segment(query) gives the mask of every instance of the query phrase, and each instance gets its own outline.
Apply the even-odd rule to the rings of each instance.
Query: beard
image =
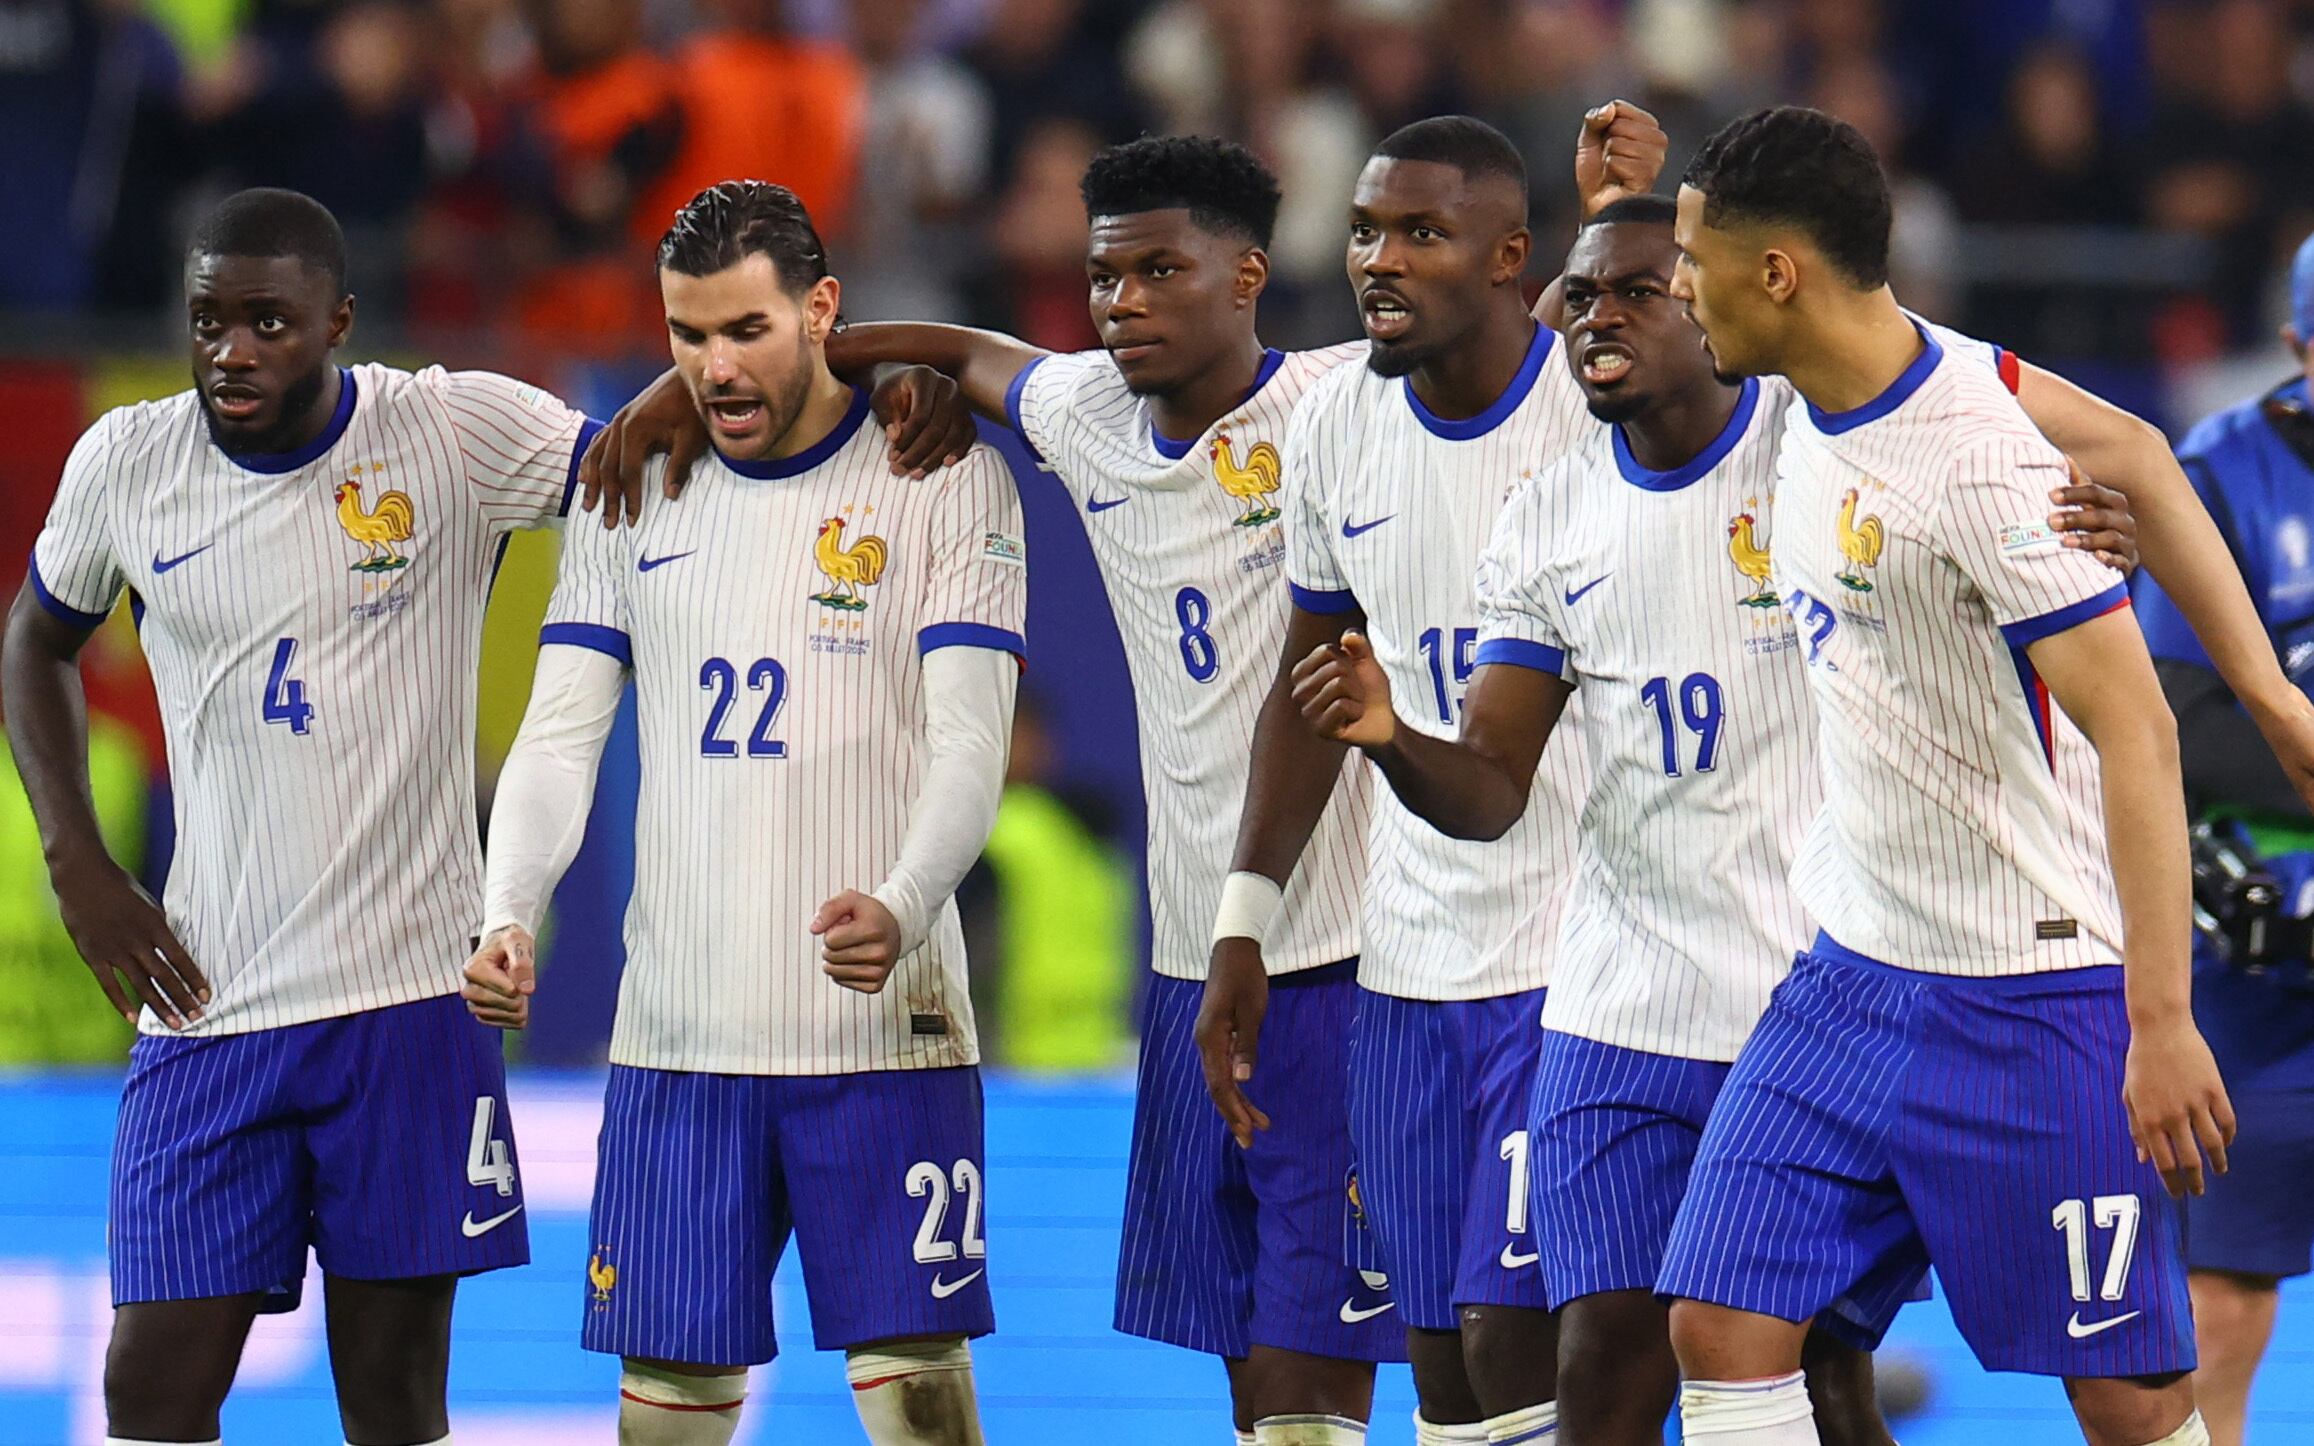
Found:
[[[206,394],[196,384],[196,394],[201,400],[204,418],[212,440],[223,451],[248,455],[275,454],[294,450],[301,440],[296,434],[325,387],[330,368],[326,363],[292,383],[284,393],[276,419],[263,433],[230,439],[221,428],[219,420],[210,408]]]
[[[1631,421],[1646,410],[1652,398],[1626,389],[1611,394],[1601,395],[1586,394],[1586,407],[1590,415],[1602,423],[1617,425]]]
[[[1386,344],[1370,340],[1366,366],[1376,375],[1388,379],[1403,378],[1435,358],[1444,351],[1441,346],[1398,342]]]

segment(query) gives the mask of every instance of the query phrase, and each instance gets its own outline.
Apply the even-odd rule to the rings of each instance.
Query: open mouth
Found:
[[[1394,292],[1382,289],[1371,289],[1361,296],[1362,323],[1367,334],[1373,340],[1388,341],[1404,333],[1411,324],[1413,317],[1412,309],[1404,299]]]
[[[241,386],[226,385],[211,388],[209,395],[209,405],[214,414],[230,420],[246,420],[257,414],[266,401],[262,393]]]
[[[705,408],[711,423],[719,434],[734,436],[743,435],[753,429],[764,413],[764,404],[760,397],[714,399],[707,402]]]
[[[1636,359],[1629,349],[1617,343],[1600,343],[1585,349],[1581,359],[1581,374],[1586,384],[1593,386],[1609,386],[1624,380]]]

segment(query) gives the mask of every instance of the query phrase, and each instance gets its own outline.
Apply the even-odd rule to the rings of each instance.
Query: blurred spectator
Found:
[[[1530,222],[1537,236],[1538,267],[1548,273],[1564,255],[1577,220],[1568,167],[1583,115],[1604,98],[1629,92],[1631,79],[1608,16],[1600,9],[1563,0],[1521,0],[1504,6],[1482,0],[1450,7],[1447,35],[1469,89],[1472,111],[1502,129],[1526,156],[1530,174]],[[1676,145],[1700,142],[1704,128],[1698,120],[1684,127],[1695,132],[1682,138],[1678,119],[1657,108]],[[1333,243],[1338,265],[1344,238],[1337,215]],[[1642,0],[1633,15],[1659,7]]]
[[[1855,125],[1877,151],[1890,184],[1892,211],[1890,266],[1892,286],[1907,306],[1937,321],[1955,320],[1957,278],[1953,269],[1958,250],[1957,222],[1952,202],[1939,185],[1912,169],[1893,81],[1869,51],[1858,47],[1826,62],[1818,74],[1813,104]]]
[[[680,145],[667,169],[646,193],[638,220],[653,242],[679,209],[702,190],[723,180],[746,177],[775,181],[796,192],[823,237],[833,241],[846,234],[865,109],[859,65],[839,42],[793,38],[783,27],[780,0],[702,0],[709,27],[689,38],[676,55],[674,69],[684,119]]]
[[[2108,138],[2100,111],[2094,74],[2085,57],[2068,45],[2039,46],[2021,61],[2010,80],[2004,105],[2003,128],[1985,141],[1955,173],[1960,211],[1969,221],[2013,225],[2125,225],[2135,218],[2133,183]]]
[[[1053,351],[1085,350],[1100,344],[1088,312],[1084,263],[1088,230],[1078,183],[1100,142],[1095,133],[1080,122],[1056,119],[1040,122],[1024,137],[1012,179],[998,203],[992,229],[992,252],[998,270],[988,294],[1002,300],[1003,314],[989,318],[1031,344]]]
[[[867,110],[852,234],[837,260],[846,315],[856,320],[901,319],[960,321],[967,315],[957,287],[975,263],[969,220],[971,202],[984,190],[991,134],[990,105],[985,91],[970,69],[921,45],[925,0],[854,0],[852,38],[867,76]]]
[[[1131,138],[1141,128],[1140,108],[1124,80],[1116,44],[1104,45],[1089,31],[1084,0],[994,0],[988,27],[968,57],[985,84],[993,105],[993,181],[1009,186],[1033,136],[1050,120],[1076,121],[1100,144]]]

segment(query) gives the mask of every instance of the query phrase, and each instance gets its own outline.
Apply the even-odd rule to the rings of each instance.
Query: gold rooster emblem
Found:
[[[1747,510],[1730,520],[1728,551],[1736,569],[1746,580],[1751,590],[1737,602],[1739,606],[1765,609],[1779,607],[1779,600],[1770,582],[1772,564],[1770,550],[1758,545],[1756,538],[1756,516]]]
[[[1855,514],[1859,500],[1859,490],[1851,488],[1844,495],[1838,516],[1838,544],[1850,564],[1835,575],[1841,584],[1856,592],[1871,592],[1874,584],[1863,575],[1863,569],[1876,565],[1883,547],[1884,529],[1878,516],[1866,516],[1860,525],[1855,522]]]
[[[856,612],[866,610],[867,603],[860,590],[877,585],[888,563],[888,546],[880,536],[868,535],[847,546],[842,539],[846,523],[842,517],[829,517],[821,523],[814,547],[814,560],[831,584],[825,591],[813,594],[810,600],[832,609]]]
[[[349,538],[363,547],[365,553],[349,570],[371,573],[394,571],[407,566],[409,559],[397,550],[394,544],[411,540],[415,509],[407,493],[392,489],[381,494],[373,507],[364,508],[359,477],[350,477],[335,490],[338,522]],[[371,470],[383,471],[382,463]]]
[[[588,1279],[593,1289],[593,1301],[598,1306],[606,1306],[609,1302],[611,1292],[617,1282],[618,1272],[616,1266],[604,1262],[599,1252],[590,1256],[587,1272]]]
[[[1281,512],[1267,500],[1279,489],[1282,472],[1281,458],[1276,447],[1265,440],[1250,447],[1243,466],[1237,462],[1229,436],[1223,432],[1215,437],[1210,448],[1214,477],[1225,493],[1244,502],[1246,506],[1233,525],[1240,527],[1260,526],[1277,520]]]

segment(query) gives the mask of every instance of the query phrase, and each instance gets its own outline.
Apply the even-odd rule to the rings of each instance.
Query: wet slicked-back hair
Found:
[[[783,290],[799,296],[829,274],[824,247],[806,208],[789,188],[757,180],[732,180],[707,187],[679,210],[657,249],[658,268],[689,276],[708,277],[738,264],[748,255],[762,254],[771,260]]]
[[[1892,209],[1886,178],[1868,141],[1852,126],[1823,112],[1794,105],[1759,110],[1730,122],[1706,140],[1689,165],[1682,182],[1704,195],[1704,223],[1717,226],[1724,220],[1789,225],[1805,233],[1830,262],[1862,289],[1874,289],[1887,282]]]
[[[1677,204],[1672,198],[1654,194],[1645,194],[1619,198],[1582,222],[1580,229],[1585,230],[1604,225],[1624,223],[1651,224],[1670,226],[1676,223]]]
[[[1242,145],[1208,137],[1168,136],[1143,138],[1104,149],[1094,156],[1079,185],[1088,217],[1119,216],[1161,209],[1186,208],[1196,224],[1210,231],[1240,236],[1265,250],[1270,245],[1282,194],[1276,177]]]
[[[1527,171],[1518,149],[1504,133],[1485,122],[1469,116],[1458,115],[1428,118],[1405,125],[1384,139],[1372,154],[1377,158],[1438,163],[1455,166],[1468,177],[1497,176],[1507,178],[1517,186],[1523,202],[1527,192]]]
[[[218,204],[196,227],[186,249],[193,255],[295,258],[325,273],[337,298],[346,296],[346,244],[340,224],[324,205],[303,193],[279,188],[256,188],[239,191]]]

